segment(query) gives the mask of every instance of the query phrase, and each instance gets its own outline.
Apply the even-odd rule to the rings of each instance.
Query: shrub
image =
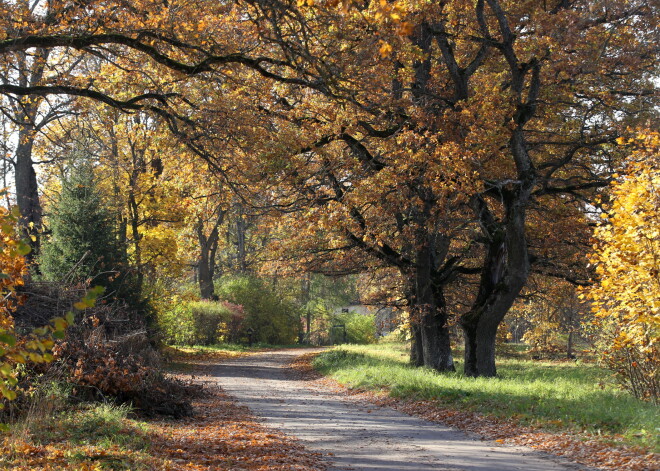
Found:
[[[340,323],[345,325],[346,333],[346,343],[359,344],[368,344],[376,342],[376,330],[375,315],[368,314],[364,315],[352,311],[347,313],[343,313],[335,317],[335,324]],[[333,338],[335,342],[343,339]],[[337,333],[333,331],[333,335],[336,337]]]
[[[242,306],[245,317],[242,327],[243,332],[248,329],[253,329],[254,335],[253,339],[257,342],[272,344],[292,344],[297,340],[301,313],[300,308],[292,302],[279,295],[267,286],[263,281],[253,277],[237,277],[222,280],[216,291],[221,299],[225,299],[232,303]]]
[[[190,312],[187,308],[188,304],[199,299],[195,285],[181,285],[173,286],[160,280],[149,285],[147,294],[154,308],[156,323],[162,341],[169,345],[193,345],[194,330]]]
[[[30,356],[26,364],[22,365],[17,388],[27,393],[39,388],[39,384],[46,382],[59,382],[71,385],[71,396],[84,401],[109,401],[119,403],[130,403],[140,412],[148,415],[159,414],[182,416],[191,414],[191,407],[188,401],[191,391],[189,387],[166,377],[160,371],[160,359],[148,336],[147,325],[141,313],[135,312],[123,301],[93,303],[88,294],[79,302],[82,287],[60,284],[28,283],[24,291],[25,302],[16,312],[17,325],[27,332],[40,323],[43,316],[55,316],[73,304],[85,309],[77,312],[75,324],[69,326],[52,348],[55,361],[45,364]],[[20,415],[25,406],[30,407],[28,398],[19,396],[19,403],[11,410]]]
[[[150,347],[144,334],[136,333],[109,343],[92,335],[68,339],[55,347],[56,356],[64,366],[68,381],[74,385],[73,393],[76,397],[86,400],[106,400],[110,397],[119,403],[129,403],[138,411],[146,415],[160,414],[181,417],[191,415],[193,410],[187,399],[190,387],[176,380],[166,378],[158,368],[156,352]]]
[[[195,344],[204,345],[210,345],[218,342],[220,334],[221,325],[228,323],[230,315],[228,311],[222,304],[216,302],[203,300],[191,303],[188,306],[193,325],[193,339]]]
[[[658,313],[660,294],[660,235],[658,229],[660,223],[660,135],[656,132],[644,132],[629,141],[621,140],[620,144],[626,144],[631,152],[626,176],[618,181],[614,181],[611,188],[612,202],[605,216],[606,221],[597,228],[595,250],[590,259],[596,267],[597,283],[591,287],[589,294],[595,315],[594,332],[597,340],[596,345],[606,366],[613,370],[620,383],[638,398],[660,403],[660,317]]]
[[[193,302],[188,305],[193,325],[193,340],[194,344],[205,345],[209,345],[221,342],[236,342],[239,338],[244,318],[243,306],[224,301],[223,302],[207,301],[201,301]]]
[[[222,342],[235,342],[239,341],[244,316],[242,306],[223,301],[222,302],[199,300],[185,302],[179,301],[172,309],[158,313],[158,323],[165,342],[169,344],[186,345],[210,345]]]
[[[187,304],[177,304],[170,309],[157,312],[157,322],[160,333],[164,342],[169,345],[194,345],[194,326],[190,312],[187,308]]]
[[[223,324],[220,331],[222,341],[229,343],[237,343],[240,341],[240,337],[242,333],[243,325],[245,318],[245,313],[242,305],[232,303],[228,301],[222,301],[221,304],[229,311],[229,320]]]

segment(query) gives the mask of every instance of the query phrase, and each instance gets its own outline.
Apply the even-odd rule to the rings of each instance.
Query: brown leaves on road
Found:
[[[311,367],[311,361],[317,353],[311,353],[299,357],[290,365],[299,377],[309,380],[358,401],[364,401],[383,407],[387,406],[432,422],[441,423],[501,444],[524,446],[563,457],[574,462],[604,470],[651,471],[660,469],[660,456],[637,448],[606,443],[589,434],[552,433],[519,424],[513,419],[502,419],[473,412],[443,408],[432,401],[399,399],[390,397],[386,391],[379,392],[348,388],[334,380],[323,376]]]
[[[218,389],[213,389],[207,396],[193,403],[196,413],[194,417],[181,421],[162,421],[153,424],[153,451],[171,462],[168,470],[202,471],[211,470],[241,470],[258,471],[275,470],[308,471],[323,470],[327,467],[320,462],[320,455],[308,452],[296,441],[258,423],[246,407],[239,405]]]
[[[194,371],[181,375],[181,379],[195,378],[206,386],[206,394],[193,401],[194,416],[183,420],[175,421],[164,420],[152,423],[152,451],[172,463],[166,470],[181,471],[242,470],[249,471],[285,470],[298,471],[324,471],[327,467],[321,460],[321,454],[309,452],[295,439],[259,424],[247,407],[238,404],[218,388],[203,379],[218,361],[246,354],[242,352],[192,352],[180,351],[173,358],[190,366]]]
[[[100,471],[105,469],[139,471],[316,471],[324,471],[327,467],[321,460],[321,454],[309,452],[295,439],[259,424],[247,407],[241,406],[215,386],[207,384],[202,393],[192,401],[194,416],[179,420],[157,419],[140,424],[128,418],[122,421],[122,435],[140,436],[145,445],[137,448],[112,444],[76,442],[63,433],[45,443],[36,443],[30,436],[0,437],[0,468],[18,471]],[[219,355],[209,354],[194,358],[195,364],[188,363],[187,373],[178,375],[183,381],[195,378],[197,382],[204,382],[205,371],[217,362]],[[63,424],[53,423],[54,427],[62,428]],[[189,358],[176,358],[185,362]]]

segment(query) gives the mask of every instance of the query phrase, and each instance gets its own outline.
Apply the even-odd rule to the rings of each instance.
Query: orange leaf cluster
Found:
[[[155,424],[155,433],[153,437],[153,448],[155,452],[172,462],[174,467],[168,469],[198,471],[221,469],[250,470],[258,471],[274,470],[309,471],[325,469],[318,454],[310,454],[298,443],[257,423],[246,407],[239,406],[221,391],[213,391],[211,395],[194,404],[197,413],[195,417],[180,423],[162,422]]]

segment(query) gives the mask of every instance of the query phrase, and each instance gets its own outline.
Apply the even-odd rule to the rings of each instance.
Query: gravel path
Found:
[[[300,439],[309,450],[322,453],[331,464],[330,470],[408,471],[445,470],[494,471],[561,471],[583,469],[578,466],[547,457],[527,448],[499,446],[491,442],[476,440],[457,430],[410,416],[386,407],[371,406],[366,403],[353,401],[332,391],[295,378],[285,367],[297,356],[311,351],[306,349],[272,351],[239,357],[216,366],[213,373],[218,384],[228,393],[247,406],[268,425]]]

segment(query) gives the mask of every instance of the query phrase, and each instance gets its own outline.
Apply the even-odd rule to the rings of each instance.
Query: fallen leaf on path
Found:
[[[520,425],[515,419],[504,419],[468,411],[445,408],[432,401],[398,399],[390,397],[387,391],[369,391],[348,388],[314,370],[311,364],[312,360],[319,353],[308,353],[297,358],[289,365],[298,378],[313,382],[314,386],[331,389],[351,399],[381,406],[388,406],[423,419],[448,425],[503,445],[522,445],[559,456],[581,464],[609,471],[656,471],[660,469],[660,454],[649,453],[639,448],[621,445],[617,446],[604,442],[591,434],[551,433],[532,427]]]

